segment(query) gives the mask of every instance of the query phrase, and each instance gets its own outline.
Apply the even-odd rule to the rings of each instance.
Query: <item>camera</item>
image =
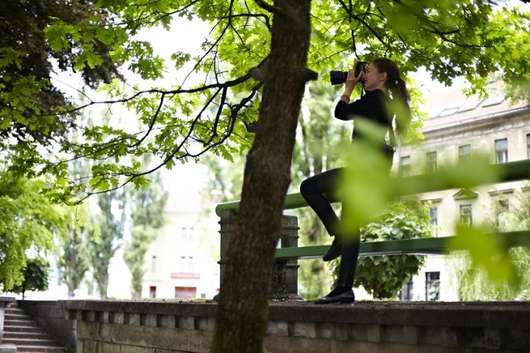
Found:
[[[330,80],[332,85],[334,85],[341,84],[346,82],[348,72],[338,71],[330,71]],[[359,77],[358,76],[361,72],[366,73],[366,71],[368,64],[367,62],[359,61],[355,63],[354,70],[355,77]],[[364,78],[361,78],[360,82],[364,84]]]

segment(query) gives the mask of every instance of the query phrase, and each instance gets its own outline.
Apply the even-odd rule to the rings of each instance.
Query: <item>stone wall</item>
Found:
[[[310,303],[271,304],[268,329],[265,341],[265,353],[320,353],[324,352],[417,353],[439,352],[456,353],[484,353],[488,352],[517,353],[530,352],[530,303],[411,303],[389,302],[360,302],[353,305],[316,306]],[[207,352],[209,341],[213,334],[216,305],[212,303],[196,304],[171,301],[133,301],[129,302],[109,301],[69,301],[63,303],[69,319],[77,320],[77,353],[185,353]]]

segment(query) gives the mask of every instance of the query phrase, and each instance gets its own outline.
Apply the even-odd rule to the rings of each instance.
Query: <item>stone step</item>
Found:
[[[11,332],[9,333],[18,332],[42,332],[42,329],[38,326],[37,325],[29,326],[9,325],[7,323],[4,327],[4,332]]]
[[[13,332],[5,331],[3,337],[4,339],[9,338],[35,338],[37,339],[42,338],[46,338],[48,337],[46,333],[42,331],[36,331],[32,332],[24,331]]]
[[[65,353],[65,349],[63,347],[55,346],[29,346],[17,345],[17,353],[38,353],[42,352],[49,353]]]
[[[22,312],[13,313],[11,312],[6,311],[4,316],[5,318],[5,320],[22,319],[28,320],[31,319],[31,316]]]
[[[14,344],[18,346],[52,346],[52,347],[56,346],[54,341],[48,338],[7,338],[3,337],[2,340],[3,343],[12,344]]]
[[[10,304],[6,309],[5,313],[4,332],[2,339],[2,343],[7,344],[12,344],[16,345],[18,353],[65,353],[64,347],[58,346],[56,342],[45,333],[42,328],[38,326],[36,322],[32,320],[30,315],[26,314],[23,309],[19,308],[15,302]]]
[[[6,325],[17,326],[36,326],[36,324],[33,320],[29,319],[12,319],[10,320],[5,320],[4,324]]]
[[[23,309],[17,307],[13,307],[9,308],[9,307],[5,309],[5,313],[7,314],[8,313],[24,313]]]

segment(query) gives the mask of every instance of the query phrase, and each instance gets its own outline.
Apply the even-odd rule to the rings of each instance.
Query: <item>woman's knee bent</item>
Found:
[[[315,186],[315,181],[313,177],[309,177],[309,178],[303,180],[300,185],[300,193],[303,195],[309,195],[315,193],[315,191],[314,184]]]

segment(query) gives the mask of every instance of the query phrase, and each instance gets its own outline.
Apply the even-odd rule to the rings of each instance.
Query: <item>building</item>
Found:
[[[402,175],[421,174],[429,170],[434,170],[441,165],[464,160],[472,154],[480,153],[489,155],[491,163],[505,163],[511,161],[530,159],[530,105],[526,102],[511,102],[504,96],[501,85],[494,85],[491,90],[489,98],[481,100],[476,97],[465,98],[455,91],[442,98],[448,103],[445,108],[425,123],[422,129],[425,139],[421,144],[402,146],[397,153],[398,159],[394,165],[396,172]],[[456,223],[478,224],[483,222],[498,223],[501,213],[515,209],[520,197],[530,192],[527,182],[510,182],[481,186],[470,190],[456,189],[427,193],[418,196],[421,200],[430,201],[430,213],[434,236],[451,236]],[[401,298],[411,300],[459,300],[457,291],[458,287],[456,271],[460,256],[427,256],[425,267],[406,284],[401,292]]]
[[[218,292],[219,265],[202,250],[198,226],[198,214],[179,211],[166,211],[166,223],[158,233],[156,238],[150,246],[145,256],[145,267],[146,271],[143,279],[142,292],[142,298],[174,298],[178,299],[211,298]],[[210,241],[218,240],[215,238]]]
[[[142,284],[142,298],[186,299],[201,298],[211,298],[218,293],[219,285],[219,240],[217,219],[213,217],[204,217],[204,199],[199,193],[207,180],[205,166],[201,170],[193,166],[181,165],[179,170],[178,177],[169,172],[164,173],[164,184],[169,193],[169,197],[165,212],[165,222],[162,228],[158,230],[156,238],[150,245],[145,256],[145,273]]]

